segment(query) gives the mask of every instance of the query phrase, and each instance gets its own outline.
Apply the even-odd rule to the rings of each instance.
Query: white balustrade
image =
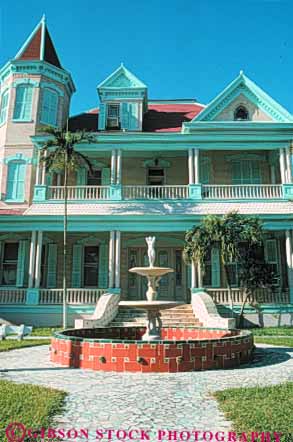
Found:
[[[204,199],[220,200],[227,199],[278,199],[283,197],[283,192],[282,185],[262,185],[249,184],[245,185],[202,185],[202,194]]]
[[[208,288],[206,291],[212,298],[216,304],[229,304],[232,302],[235,304],[239,304],[243,303],[245,297],[243,289],[238,288],[231,288],[232,296],[232,300],[230,297],[229,292],[227,288]],[[269,289],[263,289],[261,288],[256,290],[254,294],[250,296],[248,302],[266,303],[270,304],[277,303],[289,303],[289,295],[288,291],[273,291]]]
[[[0,304],[25,304],[26,298],[26,289],[7,289],[1,288],[0,291]]]
[[[122,190],[123,194],[123,199],[129,200],[136,199],[140,200],[173,199],[189,199],[189,185],[165,185],[161,186],[143,185],[124,185]]]
[[[110,199],[110,186],[67,186],[67,200],[106,200]],[[63,186],[48,186],[48,199],[59,200],[64,200],[65,191]]]
[[[101,295],[106,292],[106,289],[90,289],[68,288],[67,291],[67,300],[66,300],[68,304],[96,304]],[[39,304],[63,304],[63,289],[40,289],[40,299]]]

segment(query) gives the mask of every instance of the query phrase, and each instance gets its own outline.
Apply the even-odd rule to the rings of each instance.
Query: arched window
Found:
[[[1,98],[0,111],[0,124],[4,123],[6,120],[8,105],[8,103],[9,91],[7,90],[2,94]]]
[[[8,163],[7,187],[6,192],[6,200],[9,200],[19,202],[24,202],[25,196],[25,180],[26,162],[22,160],[13,160]]]
[[[14,110],[14,114],[13,119],[20,121],[31,121],[32,106],[33,90],[34,89],[32,85],[22,84],[16,87],[16,92],[15,105]]]
[[[243,106],[241,105],[237,107],[234,113],[234,120],[237,121],[244,121],[249,119],[249,115],[248,110]]]
[[[48,88],[44,88],[43,90],[42,101],[41,114],[40,119],[41,123],[44,123],[49,125],[56,126],[57,124],[58,102],[58,93]]]

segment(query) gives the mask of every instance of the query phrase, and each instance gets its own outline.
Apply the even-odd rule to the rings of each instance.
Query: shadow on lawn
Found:
[[[293,357],[293,348],[287,347],[267,347],[263,348],[256,348],[254,352],[253,357],[250,363],[242,365],[238,368],[243,369],[259,367],[262,367],[279,364],[287,361]]]

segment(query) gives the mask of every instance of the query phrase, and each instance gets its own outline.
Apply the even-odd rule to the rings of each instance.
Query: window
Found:
[[[109,104],[107,107],[107,129],[120,129],[120,105],[118,104]]]
[[[43,123],[50,125],[55,126],[57,125],[58,103],[58,96],[57,92],[54,91],[49,89],[43,89],[42,105],[41,112],[41,116],[40,120],[42,124]]]
[[[47,248],[45,244],[43,244],[42,247],[41,266],[41,278],[40,285],[42,288],[46,288],[47,278],[48,262],[47,257],[48,259]]]
[[[2,280],[0,284],[8,286],[16,286],[17,274],[18,252],[19,243],[15,242],[8,242],[10,243],[5,243],[4,247],[2,265]]]
[[[99,250],[98,246],[85,246],[84,249],[84,287],[98,287],[98,264]]]
[[[8,107],[8,102],[9,92],[8,90],[4,92],[3,93],[1,97],[0,112],[0,124],[4,123],[6,120],[7,111]]]
[[[280,286],[280,275],[279,262],[278,253],[277,240],[275,239],[265,240],[265,259],[266,263],[270,265],[271,269],[271,270],[274,274],[273,285],[276,286]]]
[[[158,186],[164,185],[165,179],[165,173],[163,168],[157,167],[148,168],[147,184],[149,185],[153,185]]]
[[[249,115],[247,109],[243,106],[242,105],[237,107],[234,113],[234,120],[237,121],[244,121],[249,119]]]
[[[102,171],[100,170],[93,170],[92,173],[89,171],[88,172],[87,181],[87,185],[92,186],[101,186],[102,184]]]
[[[243,184],[261,184],[261,180],[260,165],[259,161],[255,160],[236,160],[232,162],[232,185]]]
[[[182,286],[182,251],[180,250],[176,250],[175,253],[175,275],[176,287],[181,286]]]
[[[212,285],[212,269],[211,254],[211,250],[209,250],[206,255],[206,257],[204,263],[203,281],[203,285],[206,287],[211,287]]]
[[[11,200],[20,202],[24,202],[25,190],[25,173],[26,165],[24,161],[13,160],[8,163],[7,189],[6,192],[6,200]]]
[[[25,121],[30,121],[31,119],[32,106],[33,88],[31,85],[19,85],[16,89],[16,96],[15,101],[14,114],[13,118],[14,120]]]

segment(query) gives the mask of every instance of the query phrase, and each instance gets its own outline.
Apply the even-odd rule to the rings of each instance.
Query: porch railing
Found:
[[[289,295],[289,291],[284,291],[276,292],[269,289],[259,289],[255,291],[254,295],[249,298],[249,302],[253,302],[262,303],[272,304],[276,303],[285,304],[290,303]],[[231,304],[232,301],[235,304],[241,304],[244,300],[245,296],[243,290],[238,288],[232,288],[232,299],[230,298],[228,288],[218,288],[216,289],[207,289],[207,291],[213,299],[216,304]]]
[[[25,304],[26,300],[26,289],[20,289],[22,288],[17,289],[9,288],[1,288],[0,291],[0,304]]]
[[[101,295],[106,292],[106,289],[87,289],[71,288],[67,290],[67,304],[96,304]],[[41,289],[40,292],[39,304],[63,304],[63,289]]]
[[[202,185],[202,195],[204,199],[212,199],[214,200],[221,199],[278,199],[283,197],[283,190],[282,185],[254,185],[249,184],[245,185]]]
[[[129,200],[134,199],[150,200],[163,199],[189,199],[189,185],[168,185],[160,186],[138,185],[124,185],[122,188],[122,193],[123,199]]]
[[[67,195],[68,200],[106,200],[110,199],[110,186],[68,186]],[[59,200],[63,200],[65,195],[63,186],[48,186],[48,199]]]

